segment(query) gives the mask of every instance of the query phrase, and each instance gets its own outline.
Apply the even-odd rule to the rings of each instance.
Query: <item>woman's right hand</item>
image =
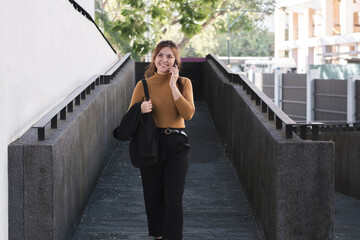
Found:
[[[141,105],[141,113],[143,114],[152,112],[152,104],[151,99],[148,101],[143,101]]]

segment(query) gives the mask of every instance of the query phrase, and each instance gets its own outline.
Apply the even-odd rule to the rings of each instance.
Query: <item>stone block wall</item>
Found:
[[[327,141],[333,141],[335,144],[335,190],[344,194],[360,199],[360,158],[359,160],[360,152],[360,131],[355,131],[353,132],[324,132],[320,134],[320,139]]]
[[[237,170],[238,176],[260,226],[263,230],[264,239],[274,240],[333,239],[334,213],[334,144],[330,142],[320,142],[304,141],[295,135],[290,139],[285,138],[284,131],[276,129],[274,122],[267,120],[266,116],[241,86],[231,83],[221,72],[212,61],[208,59],[204,66],[203,95],[213,119],[218,132],[222,138],[228,155]]]
[[[93,191],[106,164],[118,143],[112,136],[113,129],[119,124],[122,117],[128,108],[134,83],[135,71],[134,61],[130,60],[122,68],[110,84],[97,86],[79,105],[74,107],[74,111],[67,114],[67,120],[58,120],[58,129],[46,129],[46,141],[38,141],[36,129],[31,128],[20,138],[8,146],[9,156],[9,240],[29,239],[48,240],[60,240],[71,239],[72,234],[74,233]]]

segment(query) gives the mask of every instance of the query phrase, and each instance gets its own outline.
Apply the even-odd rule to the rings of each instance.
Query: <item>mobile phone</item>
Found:
[[[175,60],[173,67],[177,66],[177,61]]]

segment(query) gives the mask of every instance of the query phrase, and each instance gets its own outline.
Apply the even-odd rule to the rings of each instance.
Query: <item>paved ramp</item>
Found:
[[[344,195],[340,193],[335,193],[335,223],[334,230],[335,234],[334,240],[360,240],[360,200],[355,198]]]
[[[252,212],[231,164],[225,155],[221,140],[217,134],[210,115],[204,102],[196,102],[196,112],[192,121],[187,122],[187,130],[192,148],[191,149],[190,165],[187,178],[184,197],[184,240],[201,240],[222,239],[229,240],[235,239],[250,240],[261,239]],[[131,166],[128,153],[128,143],[121,142],[115,151],[106,168],[88,205],[74,238],[74,240],[96,239],[151,239],[148,234],[141,182],[139,171]]]

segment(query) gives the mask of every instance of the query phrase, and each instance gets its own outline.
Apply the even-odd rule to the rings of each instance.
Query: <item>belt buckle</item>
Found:
[[[171,129],[167,128],[166,128],[164,132],[166,132],[164,133],[168,135],[171,134]]]

